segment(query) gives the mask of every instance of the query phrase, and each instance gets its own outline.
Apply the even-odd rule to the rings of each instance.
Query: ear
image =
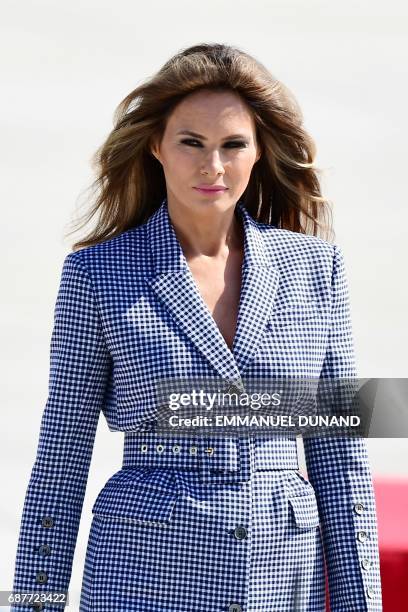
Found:
[[[160,162],[161,162],[159,150],[159,148],[157,145],[156,140],[153,140],[149,147],[149,150],[152,155]]]
[[[258,143],[257,147],[257,151],[255,163],[259,160],[262,154],[262,149],[260,145]]]

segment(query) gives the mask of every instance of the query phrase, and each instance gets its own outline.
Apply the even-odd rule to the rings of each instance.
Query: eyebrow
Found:
[[[204,136],[189,130],[181,130],[177,132],[177,134],[181,134],[190,135],[194,137],[200,138],[204,140],[208,139]],[[248,137],[242,134],[233,134],[226,137],[225,136],[224,140],[232,139],[236,138],[248,140]]]

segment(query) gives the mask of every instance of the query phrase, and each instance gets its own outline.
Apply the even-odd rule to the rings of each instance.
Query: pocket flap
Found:
[[[293,510],[296,524],[299,528],[313,528],[319,526],[319,516],[316,498],[314,494],[306,494],[299,496],[289,497],[288,500]]]
[[[155,482],[145,480],[138,483],[124,483],[122,478],[116,476],[108,481],[99,493],[92,507],[93,514],[140,522],[159,523],[166,523],[170,521],[179,492],[173,476],[172,484],[166,480],[171,477],[162,478]],[[163,479],[168,485],[164,486]]]
[[[293,303],[272,311],[267,324],[272,327],[276,325],[280,326],[289,324],[294,322],[312,319],[319,317],[321,313],[318,304],[315,302],[307,302],[303,303]]]

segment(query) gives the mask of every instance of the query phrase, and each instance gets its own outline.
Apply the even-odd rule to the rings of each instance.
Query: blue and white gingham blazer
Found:
[[[372,480],[364,438],[306,437],[304,443],[308,480],[297,471],[296,436],[266,440],[254,435],[248,440],[219,439],[210,441],[171,439],[169,444],[148,428],[155,421],[155,382],[163,376],[184,378],[217,376],[227,384],[247,377],[356,377],[346,273],[341,248],[317,237],[300,234],[255,221],[239,200],[236,210],[243,222],[245,242],[239,315],[233,347],[230,351],[197,288],[173,228],[165,199],[146,223],[105,241],[65,256],[56,304],[50,356],[49,392],[42,418],[37,452],[25,498],[17,550],[13,589],[17,592],[67,592],[98,419],[102,410],[110,430],[125,432],[123,467],[107,481],[94,503],[81,595],[80,612],[204,612],[291,612],[295,610],[324,612],[324,562],[327,567],[332,612],[382,611],[376,516]],[[37,609],[62,609],[53,602]]]

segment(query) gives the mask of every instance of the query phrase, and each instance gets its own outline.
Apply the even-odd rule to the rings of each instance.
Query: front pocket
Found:
[[[271,329],[284,326],[305,322],[310,320],[319,319],[321,316],[320,310],[316,302],[307,302],[305,303],[291,304],[273,311],[268,321],[267,326]]]
[[[288,498],[295,497],[306,495],[316,495],[313,487],[309,480],[298,470],[288,470],[285,485]]]
[[[306,494],[304,495],[289,497],[288,501],[292,509],[296,525],[300,529],[311,529],[316,528],[319,524],[319,516],[316,498],[314,494]]]
[[[108,481],[99,493],[92,507],[92,513],[96,516],[110,517],[119,520],[156,525],[165,525],[170,523],[176,502],[180,494],[177,482],[171,470],[159,470],[163,473],[159,475],[156,482],[146,481],[134,484],[124,484]]]

